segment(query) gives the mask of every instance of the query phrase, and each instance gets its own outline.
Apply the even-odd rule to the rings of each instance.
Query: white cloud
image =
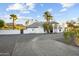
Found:
[[[30,14],[30,11],[26,10],[27,11],[22,10],[21,13],[25,13]]]
[[[6,9],[7,11],[12,10],[20,10],[24,8],[22,5],[23,4],[16,3],[18,4],[13,4],[7,7],[9,8]]]
[[[6,23],[11,22],[13,21],[11,20],[9,15],[0,15],[0,19],[4,20]]]
[[[18,19],[20,19],[25,18],[25,17],[18,14],[17,15]]]
[[[28,10],[35,11],[35,4],[33,3],[26,3],[26,6]]]
[[[59,11],[61,12],[67,11],[67,8],[64,8]]]
[[[34,19],[32,17],[28,16],[27,15],[26,19]]]
[[[69,10],[67,9],[72,7],[76,4],[72,3],[61,3],[62,9],[59,11],[62,12]]]
[[[18,18],[16,21],[16,24],[24,24],[25,26],[25,21],[29,19],[32,19],[32,17],[26,16],[22,16],[18,14],[16,14]],[[12,23],[13,22],[12,18],[11,20],[9,15],[2,15],[4,16],[0,15],[0,19],[4,20],[6,24],[7,23]]]
[[[38,19],[40,16],[37,16]]]
[[[24,16],[17,14],[18,19],[32,19],[32,17],[28,16]]]
[[[75,17],[71,19],[75,20],[78,19],[76,18],[78,17]]]
[[[52,8],[50,8],[46,11],[52,12]]]
[[[1,14],[0,18],[7,19],[11,17],[8,15],[4,15],[2,16]]]
[[[21,12],[22,13],[30,13],[30,11],[35,11],[35,4],[31,3],[21,4],[23,3],[16,3],[18,4],[13,4],[7,7],[9,8],[6,9],[7,11],[12,10],[17,10]]]
[[[61,3],[62,7],[65,8],[69,8],[75,5],[74,3]]]
[[[72,20],[79,22],[79,18],[77,17],[73,17]]]

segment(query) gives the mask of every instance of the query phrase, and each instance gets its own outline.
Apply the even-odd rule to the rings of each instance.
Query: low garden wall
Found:
[[[28,30],[23,30],[23,34],[27,34],[34,33],[45,33],[43,29],[41,28],[35,28],[37,29],[31,28],[26,29]],[[0,35],[4,35],[3,34],[5,35],[6,34],[21,34],[21,31],[19,30],[0,30]],[[58,30],[54,31],[56,30],[53,31],[59,33],[59,31]]]
[[[0,35],[5,34],[20,34],[20,31],[18,30],[0,30]]]
[[[31,33],[44,33],[44,30],[41,28],[35,28],[37,29],[31,28],[26,29],[28,30],[24,30],[24,34]]]
[[[21,31],[19,30],[0,30],[0,35],[4,35],[11,34],[21,34]],[[28,30],[23,30],[23,34],[36,33],[44,33],[44,32],[40,30],[38,32],[37,28],[36,30],[30,29],[26,29]]]

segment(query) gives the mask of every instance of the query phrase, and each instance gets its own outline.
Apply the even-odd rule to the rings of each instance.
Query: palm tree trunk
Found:
[[[13,18],[13,31],[15,28],[15,20]]]

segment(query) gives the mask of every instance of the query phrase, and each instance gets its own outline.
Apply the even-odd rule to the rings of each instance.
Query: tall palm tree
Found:
[[[27,28],[29,24],[29,20],[28,19],[25,23],[26,27]]]
[[[11,14],[10,17],[10,19],[13,19],[13,31],[15,28],[15,20],[17,19],[17,15],[13,14]]]
[[[43,24],[46,25],[46,31],[49,33],[49,32],[52,32],[53,30],[52,24],[50,24],[50,20],[52,20],[53,17],[49,11],[44,12],[44,15],[43,15],[46,20],[46,24]],[[47,25],[46,25],[47,24]]]
[[[29,21],[28,19],[25,23],[26,25],[27,26],[29,22]]]
[[[52,20],[53,16],[51,15],[49,11],[44,12],[44,15],[43,15],[47,22],[51,22],[49,21]]]

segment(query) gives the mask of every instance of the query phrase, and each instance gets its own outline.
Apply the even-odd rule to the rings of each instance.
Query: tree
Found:
[[[70,28],[74,27],[74,24],[70,22],[68,22],[66,23],[68,28]]]
[[[48,34],[49,32],[52,33],[53,31],[53,27],[51,23],[50,24],[50,19],[51,21],[53,17],[49,11],[44,12],[44,15],[43,15],[46,20],[46,21],[43,25],[45,32],[46,30]]]
[[[10,17],[11,20],[12,18],[13,22],[13,31],[15,28],[15,20],[17,20],[17,15],[13,14],[11,14]]]
[[[29,20],[28,19],[25,23],[27,27],[29,23]]]
[[[53,28],[52,24],[49,24],[49,27],[50,33],[53,33]]]
[[[0,30],[3,26],[4,28],[5,23],[1,18],[0,20]]]
[[[46,21],[43,25],[44,31],[45,32],[49,33],[49,25]]]
[[[53,16],[51,15],[49,11],[44,12],[44,15],[43,15],[47,22],[51,22],[49,21],[52,20]]]

